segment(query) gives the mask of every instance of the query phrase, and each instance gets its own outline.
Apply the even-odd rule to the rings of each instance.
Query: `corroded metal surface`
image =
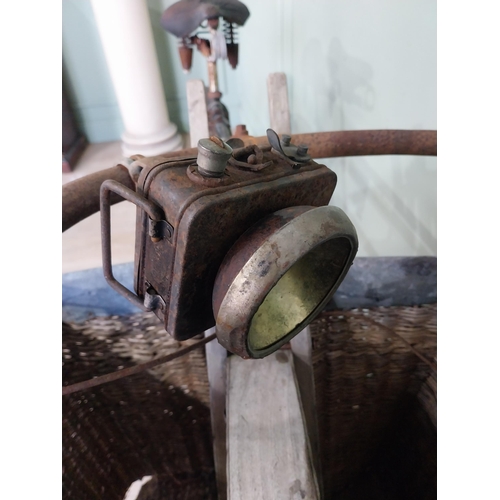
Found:
[[[335,173],[311,160],[295,171],[283,158],[271,151],[266,137],[255,138],[247,135],[240,138],[248,145],[260,145],[260,149],[253,146],[234,150],[233,163],[229,162],[223,183],[216,185],[205,185],[194,180],[197,149],[178,151],[153,158],[134,157],[137,169],[137,192],[159,207],[165,213],[165,222],[171,230],[168,237],[151,242],[147,217],[143,210],[138,210],[135,292],[143,299],[150,290],[159,295],[165,304],[164,311],[156,311],[170,333],[179,340],[186,339],[213,326],[215,322],[211,304],[212,292],[218,268],[232,245],[249,227],[270,214],[288,207],[301,206],[317,206],[328,205],[336,183]],[[306,144],[312,157],[326,157],[389,154],[437,155],[437,135],[435,131],[374,130],[367,131],[331,132],[293,135],[290,140],[297,144]],[[63,186],[63,231],[99,210],[99,188],[105,179],[113,179],[132,191],[136,187],[126,167],[119,165]],[[111,193],[109,204],[117,203],[122,198]],[[267,165],[262,170],[252,169],[260,165]],[[242,169],[240,163],[248,166]]]
[[[230,351],[244,357],[260,358],[268,355],[290,340],[308,324],[329,300],[347,272],[357,251],[358,243],[356,232],[348,217],[337,206],[307,207],[302,206],[281,210],[267,217],[245,233],[232,248],[221,265],[214,287],[214,312],[217,323],[217,335],[220,343]]]
[[[287,207],[301,205],[320,206],[328,204],[336,183],[336,175],[326,167],[313,162],[306,164],[300,171],[296,171],[277,154],[268,151],[263,154],[263,160],[272,164],[258,173],[228,165],[225,172],[229,181],[223,185],[212,187],[193,182],[191,167],[186,168],[186,162],[164,164],[141,173],[138,188],[144,196],[163,209],[166,219],[173,227],[173,239],[154,243],[144,236],[144,224],[140,218],[137,228],[139,245],[136,249],[136,292],[142,297],[148,285],[153,287],[166,303],[165,312],[156,311],[157,315],[164,320],[166,330],[179,340],[189,338],[215,325],[212,307],[212,293],[217,271],[228,250],[244,231],[268,214]]]
[[[143,310],[150,310],[153,308],[146,305],[145,301],[141,299],[116,280],[113,274],[111,255],[111,228],[110,197],[112,193],[116,194],[122,198],[134,203],[148,215],[151,221],[163,221],[164,215],[160,208],[142,197],[132,190],[113,180],[108,179],[102,183],[100,190],[101,194],[101,230],[103,273],[109,285],[127,298],[135,305]],[[155,234],[153,241],[157,241],[159,236]]]
[[[341,131],[321,132],[302,134],[295,134],[291,136],[291,142],[298,144],[305,144],[309,147],[308,152],[312,158],[317,159],[335,157],[361,156],[370,155],[402,155],[437,156],[437,132],[430,130],[364,130],[359,131]],[[267,136],[256,137],[246,134],[238,136],[247,145],[255,144],[264,146],[269,145]],[[196,155],[196,148],[190,148],[163,156],[168,157],[180,156],[184,154],[191,155]]]
[[[291,136],[287,135],[282,136],[281,140],[276,132],[271,129],[267,129],[267,138],[273,149],[279,153],[284,157],[289,159],[297,164],[304,163],[311,160],[311,156],[307,154],[308,149],[308,145],[301,145],[297,146],[291,143]]]
[[[207,97],[207,111],[209,126],[209,133],[212,135],[216,135],[227,141],[231,136],[231,130],[229,113],[225,105],[220,101],[221,93],[210,93]]]
[[[211,136],[210,138],[198,140],[198,153],[197,160],[198,170],[204,177],[215,177],[219,178],[223,177],[226,165],[233,152],[232,148],[226,144],[217,136]]]
[[[122,165],[117,166],[91,174],[62,186],[62,230],[63,232],[82,220],[99,211],[100,207],[100,189],[101,185],[104,181],[109,179],[119,182],[129,189],[135,190],[135,185],[126,167]],[[119,195],[114,194],[110,198],[109,203],[112,205],[124,200]]]
[[[297,144],[304,144],[309,147],[308,152],[313,158],[322,158],[373,155],[414,155],[437,156],[437,132],[430,130],[361,130],[359,131],[345,131],[321,132],[302,134],[292,134],[291,142]],[[267,137],[243,138],[246,143],[268,144]]]
[[[308,134],[300,134],[292,135],[292,141],[298,144],[307,144],[309,148],[309,154],[314,158],[320,158],[350,156],[379,155],[414,155],[437,156],[437,132],[425,130],[366,130],[364,131],[349,131],[323,132]]]
[[[313,207],[305,206],[300,206],[296,207],[290,207],[271,214],[258,221],[257,225],[253,226],[241,237],[236,241],[229,251],[220,267],[214,287],[213,298],[213,303],[214,315],[218,314],[223,299],[232,283],[242,268],[248,261],[252,255],[264,242],[268,238],[274,233],[280,229],[294,218],[311,209]]]

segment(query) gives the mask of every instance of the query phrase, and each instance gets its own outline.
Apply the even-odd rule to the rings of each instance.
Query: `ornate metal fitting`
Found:
[[[272,165],[272,161],[263,162],[264,155],[263,150],[269,151],[271,147],[260,148],[256,145],[250,145],[239,149],[235,149],[232,156],[227,163],[237,168],[257,172]]]
[[[201,139],[198,143],[198,152],[197,163],[199,173],[206,177],[223,177],[227,163],[233,152],[232,148],[217,137],[213,136],[208,139]]]
[[[275,151],[290,162],[295,168],[299,168],[301,164],[311,161],[311,155],[307,154],[308,146],[302,144],[297,146],[291,143],[291,137],[288,135],[283,135],[281,141],[278,135],[273,129],[267,129],[267,136],[270,144]]]

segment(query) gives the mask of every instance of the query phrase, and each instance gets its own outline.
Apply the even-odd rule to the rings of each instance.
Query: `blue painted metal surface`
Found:
[[[63,300],[62,315],[63,321],[72,322],[82,322],[92,317],[118,315],[128,315],[137,313],[142,311],[111,288],[104,279],[102,268],[97,268],[64,274],[62,278],[62,296]],[[113,266],[113,271],[117,280],[133,291],[134,271],[133,263],[129,263]]]
[[[433,257],[362,257],[356,259],[346,277],[326,309],[350,309],[358,307],[364,308],[382,306],[407,306],[434,303],[437,301],[437,259]],[[63,300],[62,317],[63,321],[78,323],[97,316],[130,315],[141,311],[109,286],[105,280],[101,268],[87,270],[64,274],[62,278],[62,294]],[[133,291],[133,262],[113,266],[114,275],[122,283]]]

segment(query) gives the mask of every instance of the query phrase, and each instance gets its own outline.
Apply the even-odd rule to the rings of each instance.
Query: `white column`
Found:
[[[128,157],[134,154],[141,154],[145,156],[152,156],[182,148],[182,140],[175,125],[170,122],[164,93],[146,0],[91,0],[104,51],[120,109],[125,130],[122,136],[122,153]]]

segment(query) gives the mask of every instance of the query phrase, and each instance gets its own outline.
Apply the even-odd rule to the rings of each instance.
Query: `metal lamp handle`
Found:
[[[109,285],[116,291],[125,297],[135,305],[144,311],[151,311],[152,307],[146,306],[139,296],[134,293],[117,281],[113,275],[112,267],[111,246],[111,236],[110,195],[112,192],[117,194],[126,200],[131,202],[146,212],[153,221],[162,221],[164,217],[163,211],[156,205],[120,183],[113,180],[107,180],[102,183],[100,190],[101,233],[103,270],[104,276]]]

